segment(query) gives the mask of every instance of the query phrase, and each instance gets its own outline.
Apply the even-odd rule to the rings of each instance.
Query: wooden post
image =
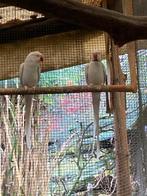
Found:
[[[111,58],[110,49],[111,40],[108,34],[107,33],[103,34],[105,35],[105,41],[106,49],[106,53],[107,69],[107,84],[109,85],[113,85],[113,71]],[[106,112],[108,113],[112,113],[113,111],[113,102],[112,98],[113,100],[112,96],[113,97],[111,92],[107,93],[106,94],[106,106],[107,104]]]
[[[105,46],[106,54],[107,70],[107,84],[113,85],[113,70],[111,56],[110,50],[111,46],[110,48],[111,44],[111,39],[108,33],[105,32],[104,34],[105,40]],[[113,94],[110,92],[106,92],[106,112],[110,114],[113,113]],[[108,8],[108,4],[107,0],[103,0],[102,7],[107,9]]]
[[[134,89],[136,92],[137,88],[137,80],[136,65],[137,60],[136,57],[136,44],[135,42],[131,42],[126,44],[127,48],[127,49],[129,64],[130,69],[131,85]],[[133,15],[133,4],[132,0],[128,1],[129,0],[124,0],[122,1],[123,13],[126,15]]]
[[[116,92],[113,95],[114,116],[115,122],[115,140],[116,160],[116,165],[117,185],[117,196],[131,196],[131,186],[130,175],[129,160],[129,156],[128,143],[127,136],[126,123],[125,104],[124,93]],[[114,83],[117,84],[123,84],[123,75],[120,66],[118,52],[118,47],[113,44],[115,43],[112,43],[112,57],[114,69]]]

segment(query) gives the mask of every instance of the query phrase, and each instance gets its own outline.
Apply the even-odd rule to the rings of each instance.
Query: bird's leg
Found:
[[[35,88],[37,87],[35,86],[30,86],[32,87],[25,85],[24,86],[25,91],[26,90],[30,88],[36,89]]]
[[[28,88],[28,86],[25,85],[24,88],[26,91]]]
[[[94,84],[93,83],[89,83],[89,86],[93,86]]]

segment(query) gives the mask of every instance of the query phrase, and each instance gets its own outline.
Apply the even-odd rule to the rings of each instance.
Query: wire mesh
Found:
[[[25,108],[23,96],[6,95],[0,97],[0,115],[1,165],[0,181],[1,187],[1,192],[5,195],[47,195],[51,196],[72,195],[116,195],[116,173],[115,150],[114,144],[115,140],[114,131],[114,115],[106,113],[106,98],[105,93],[101,93],[100,118],[100,133],[99,137],[102,155],[99,161],[96,156],[96,146],[95,148],[92,102],[91,93],[77,93],[75,94],[61,94],[35,95],[33,99],[33,109],[31,121],[32,127],[32,138],[33,148],[31,152],[27,152],[24,129]],[[88,33],[88,32],[79,31],[60,35],[37,38],[21,42],[15,42],[8,44],[1,44],[0,47],[1,54],[0,59],[1,71],[0,75],[1,79],[0,84],[2,88],[14,87],[18,88],[20,83],[18,77],[18,68],[25,58],[28,53],[33,50],[38,50],[44,54],[45,60],[43,71],[40,78],[39,86],[59,86],[82,85],[86,84],[85,77],[85,63],[89,61],[90,55],[93,51],[98,50],[102,53],[102,61],[106,67],[104,35],[97,32]],[[141,147],[138,143],[140,135],[138,129],[138,123],[140,116],[140,108],[146,109],[147,98],[145,92],[147,85],[146,69],[147,67],[147,49],[142,49],[137,51],[138,65],[138,75],[140,83],[139,90],[136,94],[126,93],[126,123],[130,147],[131,163],[131,176],[133,191],[134,194],[143,193],[143,187],[140,193],[142,180],[143,176],[136,177],[138,173],[136,170],[142,166],[144,162],[143,157],[135,157],[141,152],[137,150]],[[130,83],[130,78],[128,58],[127,53],[119,55],[122,70],[127,76],[127,83]],[[13,8],[14,13],[10,19],[24,18],[30,17],[27,12],[21,9],[21,16],[17,9]],[[5,23],[7,16],[8,11],[4,9],[0,9],[1,23]],[[145,132],[147,123],[145,118],[146,113],[142,111],[141,118],[144,119],[142,125]],[[93,0],[85,3],[93,3]],[[147,134],[143,140],[146,141]]]

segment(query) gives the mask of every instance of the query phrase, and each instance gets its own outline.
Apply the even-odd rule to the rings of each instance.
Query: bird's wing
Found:
[[[22,63],[19,68],[19,72],[20,82],[22,86],[23,84],[22,77],[23,75],[24,63]]]
[[[104,80],[105,85],[107,82],[107,78],[106,69],[103,63],[103,68]]]
[[[88,84],[89,83],[88,74],[89,65],[88,63],[85,67],[85,73],[86,83]]]
[[[40,79],[40,75],[41,69],[40,71],[40,66],[38,66],[38,71],[37,69],[38,77],[38,83]]]

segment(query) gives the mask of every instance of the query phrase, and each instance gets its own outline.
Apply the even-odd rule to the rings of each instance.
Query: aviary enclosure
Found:
[[[35,196],[85,196],[107,195],[128,196],[147,196],[147,68],[147,0],[107,0],[28,0],[24,1],[12,0],[0,0],[0,7],[0,123],[0,195],[12,196],[16,195]],[[44,58],[38,87],[26,88],[20,86],[19,67],[26,57],[31,51],[40,51]],[[86,64],[90,62],[91,54],[96,51],[100,52],[102,62],[106,70],[107,80],[105,84],[99,85],[87,85],[85,74]],[[25,122],[25,105],[24,98],[26,94],[33,94],[31,121],[32,145],[30,150],[26,145],[26,134],[24,130]],[[99,119],[99,129],[100,157],[96,153],[97,148],[94,134],[94,120],[92,102],[92,92],[101,92]]]

